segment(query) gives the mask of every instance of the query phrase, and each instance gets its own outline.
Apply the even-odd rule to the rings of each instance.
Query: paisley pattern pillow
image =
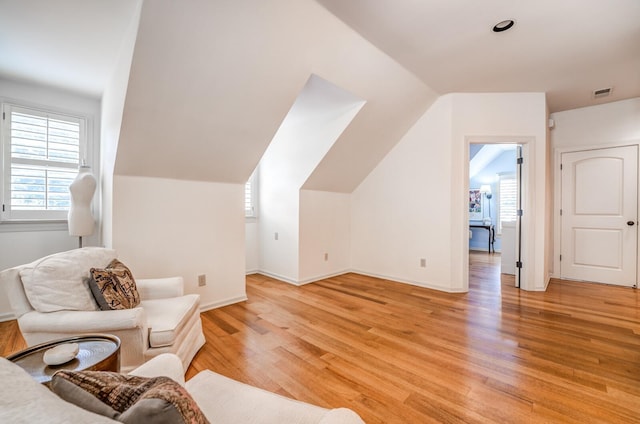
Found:
[[[179,423],[208,424],[207,419],[193,399],[180,384],[166,377],[148,378],[101,371],[66,371],[62,370],[55,373],[51,383],[51,390],[65,400],[92,412],[105,416],[124,423],[166,424]]]
[[[117,259],[113,259],[106,268],[102,269],[98,268],[91,268],[89,286],[101,310],[131,309],[137,306],[140,302],[140,297],[135,282],[134,278],[129,268]]]

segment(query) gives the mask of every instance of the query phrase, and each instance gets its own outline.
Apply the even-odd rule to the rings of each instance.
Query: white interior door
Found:
[[[629,286],[636,286],[638,220],[637,213],[638,153],[637,146],[619,147],[566,153],[562,153],[561,208],[561,260],[560,265],[562,278]]]

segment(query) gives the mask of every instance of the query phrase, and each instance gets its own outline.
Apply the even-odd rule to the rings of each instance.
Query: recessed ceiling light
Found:
[[[504,20],[494,25],[494,26],[492,30],[496,33],[505,31],[509,29],[514,26],[515,22],[514,20]]]

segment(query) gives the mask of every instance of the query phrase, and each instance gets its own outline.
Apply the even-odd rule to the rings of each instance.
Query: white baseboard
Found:
[[[348,273],[353,271],[347,269],[346,270],[342,270],[337,272],[321,275],[316,276],[305,279],[298,282],[298,285],[302,285],[311,283],[325,279],[334,277]]]
[[[241,302],[248,300],[248,297],[245,295],[236,297],[208,303],[200,305],[200,312],[204,312],[209,310],[214,309],[233,304]]]
[[[285,276],[270,272],[262,270],[259,270],[255,273],[259,274],[288,283],[297,286],[302,285],[297,282],[297,281]]]
[[[466,293],[466,290],[458,289],[453,289],[447,288],[435,283],[425,282],[420,282],[402,279],[397,277],[389,276],[362,271],[362,270],[353,269],[349,272],[386,280],[399,283],[406,284],[439,291],[443,292],[452,293]]]
[[[308,284],[328,278],[346,274],[347,273],[354,273],[399,283],[411,285],[450,293],[464,293],[467,291],[460,289],[451,289],[435,283],[425,282],[420,282],[402,279],[397,277],[377,274],[355,269],[346,269],[339,272],[313,277],[300,281],[296,281],[290,278],[263,270],[256,271],[256,273],[290,284],[297,286]]]
[[[255,273],[259,274],[291,284],[296,286],[300,286],[308,284],[325,279],[345,274],[352,271],[348,269],[347,269],[327,274],[319,275],[312,277],[307,278],[303,280],[299,280],[297,281],[287,277],[273,273],[261,270],[256,271]]]

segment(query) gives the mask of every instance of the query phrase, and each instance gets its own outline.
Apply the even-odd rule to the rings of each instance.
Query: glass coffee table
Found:
[[[36,345],[8,356],[7,359],[15,363],[24,369],[38,382],[48,385],[54,373],[59,370],[80,371],[87,370],[120,372],[120,341],[117,336],[105,334],[91,334],[55,340]],[[51,366],[44,363],[43,356],[47,350],[66,343],[78,343],[80,352],[71,361],[58,365]]]

